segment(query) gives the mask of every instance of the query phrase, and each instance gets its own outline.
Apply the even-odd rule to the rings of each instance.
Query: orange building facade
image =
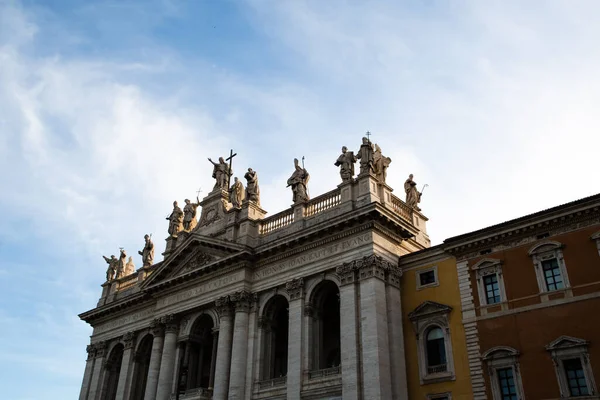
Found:
[[[443,245],[444,250],[455,257],[467,354],[474,399],[512,400],[575,399],[600,399],[597,385],[600,377],[600,194],[446,240]]]

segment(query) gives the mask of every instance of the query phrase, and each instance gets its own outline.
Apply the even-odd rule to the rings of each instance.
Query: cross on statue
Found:
[[[370,139],[371,133],[370,131],[367,131],[366,134],[369,144],[370,143]]]
[[[202,191],[201,187],[200,187],[197,192],[197,200],[199,197],[199,195]]]
[[[232,173],[232,163],[233,157],[237,156],[237,153],[234,154],[232,149],[230,149],[230,156],[225,160],[228,161],[229,161],[229,166],[227,180],[227,189],[229,192],[230,184],[230,180]]]

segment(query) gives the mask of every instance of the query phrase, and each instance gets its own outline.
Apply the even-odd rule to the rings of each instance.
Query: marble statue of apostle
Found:
[[[406,204],[410,207],[415,209],[418,211],[422,210],[418,207],[418,203],[420,203],[421,197],[421,193],[418,192],[417,187],[417,183],[413,179],[413,174],[410,174],[408,179],[404,182],[404,189],[406,193]]]
[[[143,267],[148,267],[152,265],[153,265],[154,253],[154,246],[150,236],[147,233],[144,237],[145,241],[145,245],[143,249],[143,250],[137,252],[142,256]]]
[[[127,276],[135,272],[135,266],[132,257],[130,256],[126,265],[125,270],[125,276]]]
[[[362,144],[360,148],[356,157],[360,160],[360,174],[368,173],[373,171],[374,163],[374,154],[373,146],[369,139],[363,136],[362,140]]]
[[[353,179],[354,173],[354,163],[358,160],[352,151],[347,151],[347,147],[343,145],[342,150],[342,154],[338,158],[334,165],[339,166],[340,168],[340,175],[343,182],[347,182]]]
[[[173,201],[173,210],[169,217],[165,218],[170,221],[168,231],[169,235],[176,237],[178,233],[182,228],[183,216],[183,212],[178,205],[177,201]]]
[[[288,180],[287,185],[292,187],[293,195],[293,203],[295,204],[300,202],[304,202],[309,200],[307,189],[307,185],[310,177],[306,169],[299,166],[298,159],[294,158],[295,171]]]
[[[120,256],[117,263],[116,274],[115,279],[119,279],[126,275],[125,274],[126,268],[126,258],[127,256],[125,250],[121,249],[120,252]]]
[[[109,282],[113,280],[116,272],[118,261],[113,254],[110,258],[109,258],[105,256],[102,256],[105,260],[108,265],[109,265],[107,270],[106,273],[106,281]]]
[[[375,150],[373,154],[373,161],[374,171],[378,180],[381,182],[385,183],[387,175],[387,170],[392,160],[388,157],[382,155],[381,148],[376,144],[374,144]]]
[[[246,198],[250,201],[254,202],[258,205],[260,205],[260,191],[258,181],[258,177],[256,171],[252,170],[252,168],[248,168],[248,170],[244,176],[247,181],[246,192]]]
[[[190,231],[194,229],[197,223],[196,216],[197,212],[196,211],[199,204],[199,200],[197,197],[197,203],[192,203],[189,199],[185,199],[185,205],[183,211],[184,215],[183,220],[183,229],[186,231]]]
[[[207,159],[214,165],[212,177],[215,178],[216,182],[213,190],[219,189],[223,190],[227,190],[228,180],[229,177],[232,173],[228,165],[223,158],[224,157],[219,157],[219,162],[217,163],[213,162],[211,158]]]
[[[242,203],[245,197],[245,193],[243,185],[238,179],[239,178],[235,177],[234,182],[229,191],[229,199],[231,203],[234,208],[241,208]]]

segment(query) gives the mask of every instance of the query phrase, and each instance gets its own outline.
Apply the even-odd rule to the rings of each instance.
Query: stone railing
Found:
[[[403,201],[397,197],[392,194],[391,196],[392,204],[393,209],[404,218],[408,221],[412,222],[412,214],[413,210]]]
[[[319,196],[309,201],[306,205],[304,213],[304,217],[309,217],[327,210],[335,207],[341,204],[341,193],[339,188]]]
[[[324,369],[309,371],[309,379],[313,379],[318,378],[325,377],[333,375],[339,375],[341,370],[340,366],[335,366],[337,367],[333,367]]]
[[[428,366],[427,370],[428,372],[428,374],[432,374],[446,372],[447,370],[447,364],[439,364],[441,365]]]
[[[213,393],[212,389],[200,388],[196,388],[188,390],[184,393],[180,393],[178,397],[181,400],[208,400],[212,399],[212,395]],[[174,393],[170,397],[171,400],[175,400],[177,397]]]
[[[258,381],[258,386],[259,390],[266,389],[274,387],[283,386],[285,386],[287,381],[287,376],[283,376],[283,377],[276,378],[268,380]]]
[[[260,235],[264,235],[276,230],[280,229],[293,223],[294,221],[294,209],[289,209],[282,212],[276,214],[263,220],[262,221],[259,232]]]

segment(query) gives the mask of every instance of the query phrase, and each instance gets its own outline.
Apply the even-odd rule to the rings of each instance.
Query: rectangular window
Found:
[[[423,286],[435,283],[436,281],[435,277],[435,273],[434,269],[429,271],[423,272],[419,274],[420,284],[420,286]]]
[[[483,281],[484,285],[487,304],[495,304],[501,301],[497,274],[488,275],[483,277]]]
[[[558,263],[558,261],[556,258],[553,259],[542,261],[542,267],[547,290],[552,291],[562,289],[564,288],[563,280]]]
[[[507,368],[502,368],[496,370],[498,378],[498,382],[500,390],[501,398],[503,400],[518,400],[518,396],[517,396],[512,367]]]
[[[582,396],[589,395],[589,391],[587,385],[581,361],[580,357],[573,359],[563,360],[563,367],[564,367],[569,389],[571,396]]]

